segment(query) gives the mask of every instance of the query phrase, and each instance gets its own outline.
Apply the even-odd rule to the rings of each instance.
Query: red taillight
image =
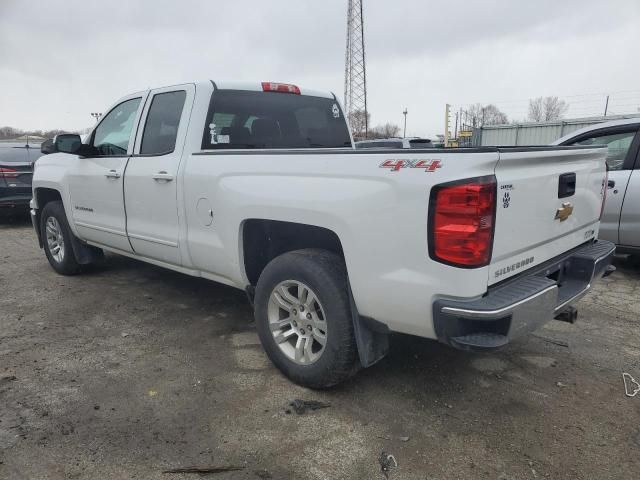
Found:
[[[429,248],[430,256],[435,260],[448,264],[465,268],[471,268],[485,266],[490,262],[493,243],[496,197],[496,181],[494,176],[477,178],[434,187],[431,194],[430,205],[429,235],[430,241]]]
[[[14,169],[6,167],[0,167],[0,174],[1,174],[6,178],[17,178],[20,174]]]
[[[269,92],[288,93],[300,95],[301,93],[300,88],[295,85],[281,83],[267,82],[262,82],[262,88],[264,92]]]

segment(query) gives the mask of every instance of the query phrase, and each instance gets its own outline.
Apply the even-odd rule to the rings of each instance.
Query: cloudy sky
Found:
[[[0,123],[25,129],[82,128],[92,125],[91,111],[103,111],[120,96],[138,90],[199,79],[290,82],[316,89],[330,90],[343,97],[346,0],[237,0],[232,2],[216,0],[102,0],[0,0]],[[636,112],[640,106],[640,0],[491,0],[473,1],[407,0],[365,0],[365,24],[369,105],[373,124],[388,122],[402,124],[402,109],[408,108],[408,134],[425,136],[443,132],[444,103],[460,106],[476,102],[497,103],[512,119],[526,118],[527,98],[555,94],[567,98],[575,117],[592,114],[601,109],[606,93],[611,93],[614,113]]]

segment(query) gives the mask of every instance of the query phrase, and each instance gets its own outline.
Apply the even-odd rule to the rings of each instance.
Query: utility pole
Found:
[[[347,33],[345,59],[344,110],[351,127],[356,134],[363,134],[367,138],[368,128],[368,115],[367,102],[366,79],[365,47],[364,34],[363,0],[348,0],[347,25]]]
[[[454,138],[458,139],[458,130],[459,114],[460,113],[456,112],[455,121],[455,123]]]
[[[406,133],[407,117],[408,111],[406,107],[403,112],[404,118],[404,125],[403,138],[406,138]]]
[[[102,116],[102,113],[98,112],[92,112],[91,115],[95,120],[97,124],[98,120],[99,121]]]
[[[449,115],[450,105],[446,103],[445,110],[445,122],[444,143],[444,147],[448,149],[449,143]]]
[[[604,117],[608,116],[607,115],[609,99],[609,95],[607,95],[606,98],[605,108],[604,113]]]

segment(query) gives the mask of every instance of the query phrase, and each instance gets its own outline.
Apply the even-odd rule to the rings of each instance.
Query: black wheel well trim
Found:
[[[39,246],[42,250],[44,246],[41,236],[40,221],[41,217],[41,213],[46,204],[55,201],[63,201],[62,196],[59,190],[47,187],[37,187],[34,191],[34,198],[36,207],[34,210],[35,217],[33,224],[36,234]]]
[[[252,217],[244,219],[240,224],[238,248],[240,252],[239,259],[247,285],[255,286],[261,273],[269,262],[278,256],[291,251],[310,248],[318,248],[334,252],[344,258],[343,246],[339,236],[334,230],[323,226],[265,218]]]

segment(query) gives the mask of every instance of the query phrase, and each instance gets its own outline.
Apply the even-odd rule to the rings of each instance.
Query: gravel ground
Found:
[[[316,392],[290,384],[268,362],[259,344],[243,292],[116,256],[108,256],[105,266],[78,277],[62,277],[52,272],[27,222],[0,220],[0,479],[161,479],[200,478],[196,475],[161,473],[168,469],[190,466],[240,466],[242,470],[210,476],[217,479],[383,479],[378,460],[382,450],[394,456],[399,466],[389,472],[392,479],[631,479],[640,478],[640,397],[625,397],[621,373],[628,372],[640,380],[640,270],[623,258],[616,260],[618,271],[595,288],[579,305],[580,317],[576,326],[555,322],[497,354],[483,355],[458,352],[431,341],[405,336],[394,336],[388,358],[332,391]],[[287,403],[296,397],[329,402],[332,406],[304,415],[287,413]]]

